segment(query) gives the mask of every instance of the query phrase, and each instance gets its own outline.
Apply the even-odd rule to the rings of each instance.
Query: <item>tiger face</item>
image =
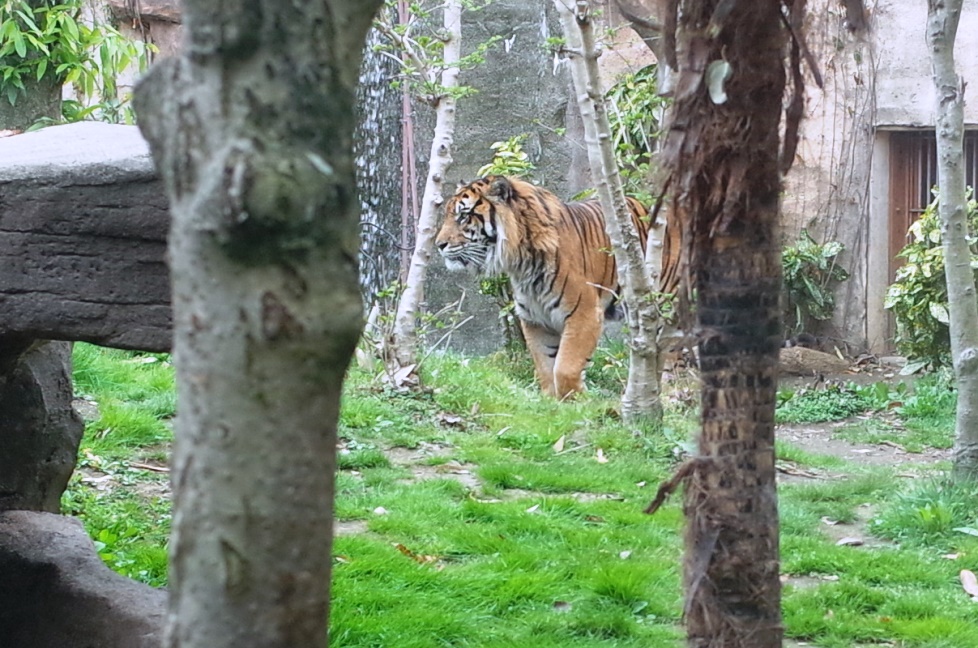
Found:
[[[497,264],[497,246],[502,236],[497,211],[501,204],[499,198],[493,191],[495,176],[489,176],[460,187],[446,205],[445,219],[436,239],[436,245],[448,269],[454,271],[468,271],[481,274],[490,273]]]

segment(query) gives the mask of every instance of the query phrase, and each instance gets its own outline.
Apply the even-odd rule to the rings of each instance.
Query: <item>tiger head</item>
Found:
[[[444,259],[447,269],[455,271],[467,270],[478,273],[490,274],[498,270],[499,260],[498,256],[499,244],[504,238],[503,217],[513,192],[513,186],[507,178],[500,176],[488,176],[461,186],[446,204],[445,220],[436,238],[436,246]]]

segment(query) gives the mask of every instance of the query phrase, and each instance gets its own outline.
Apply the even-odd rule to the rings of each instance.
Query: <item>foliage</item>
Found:
[[[941,224],[935,199],[908,231],[909,242],[899,254],[905,263],[897,271],[894,283],[889,287],[883,306],[894,314],[897,326],[895,341],[899,351],[909,359],[903,372],[910,373],[926,367],[951,367],[947,287],[944,269],[944,253],[941,241]],[[978,230],[978,206],[974,200],[968,202],[968,241],[972,254],[971,266],[978,272],[978,240],[975,235]]]
[[[873,523],[873,532],[883,537],[914,545],[928,545],[950,550],[960,549],[964,544],[978,549],[978,485],[964,480],[928,479],[890,501]]]
[[[445,34],[432,26],[436,24],[433,15],[443,4],[429,0],[415,0],[409,3],[405,20],[398,21],[398,0],[387,0],[385,8],[380,12],[373,25],[384,35],[386,41],[376,47],[379,52],[397,62],[401,69],[400,76],[391,82],[394,87],[407,87],[410,93],[431,106],[437,106],[442,97],[449,96],[458,99],[475,94],[475,89],[464,85],[448,88],[441,85],[441,75],[447,68],[444,59],[444,49],[447,39]],[[469,70],[485,63],[487,53],[502,37],[493,36],[475,47],[469,54],[462,56],[455,66],[460,71]],[[463,0],[461,4],[463,11],[475,12],[484,9],[491,2],[474,2]]]
[[[650,65],[633,74],[627,75],[610,89],[606,96],[608,114],[618,166],[626,194],[633,196],[645,204],[652,204],[654,196],[649,189],[654,169],[653,155],[657,148],[657,139],[660,133],[659,119],[668,100],[658,95],[656,82],[657,65]]]
[[[111,122],[134,123],[134,115],[127,97],[118,97],[117,77],[134,63],[140,71],[149,66],[150,48],[144,43],[128,39],[110,25],[102,24],[89,25],[81,20],[84,0],[45,0],[34,7],[25,0],[4,0],[0,8],[0,92],[12,106],[27,91],[25,82],[53,79],[59,84],[72,84],[78,99],[65,101],[63,111],[67,122],[95,118]]]
[[[786,333],[794,334],[812,330],[813,320],[819,321],[831,319],[834,309],[834,292],[835,284],[848,278],[848,273],[839,263],[838,257],[845,247],[836,240],[818,244],[806,230],[802,230],[798,240],[792,245],[785,247],[782,253],[783,279],[787,312],[785,318]]]
[[[819,388],[797,390],[783,389],[778,391],[777,421],[785,423],[810,423],[825,422],[845,419],[873,408],[879,402],[871,387],[861,387],[854,384],[829,383]]]
[[[523,178],[529,178],[536,167],[534,163],[529,159],[529,155],[523,150],[523,145],[528,135],[524,133],[512,137],[505,141],[496,142],[490,145],[490,149],[494,151],[492,160],[477,171],[477,175],[481,177],[489,175],[502,175]]]

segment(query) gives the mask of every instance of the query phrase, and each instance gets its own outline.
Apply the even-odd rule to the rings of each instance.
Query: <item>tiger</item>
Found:
[[[548,190],[513,177],[490,175],[459,187],[446,204],[444,222],[436,238],[436,246],[449,271],[471,271],[481,275],[506,274],[510,279],[517,314],[534,366],[537,381],[545,394],[564,400],[584,391],[583,372],[596,348],[606,315],[613,314],[619,285],[615,261],[599,201],[564,202]],[[644,251],[647,244],[650,214],[640,202],[629,196],[627,202]]]

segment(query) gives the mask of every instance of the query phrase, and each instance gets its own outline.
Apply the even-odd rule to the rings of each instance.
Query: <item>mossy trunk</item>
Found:
[[[170,262],[173,290],[174,352],[179,403],[173,460],[174,515],[170,549],[170,608],[166,644],[170,648],[323,648],[327,636],[336,434],[341,384],[363,324],[357,268],[359,233],[352,144],[356,84],[365,35],[380,0],[235,0],[219,3],[185,0],[183,5],[187,42],[182,57],[160,62],[137,88],[136,108],[171,200]]]

